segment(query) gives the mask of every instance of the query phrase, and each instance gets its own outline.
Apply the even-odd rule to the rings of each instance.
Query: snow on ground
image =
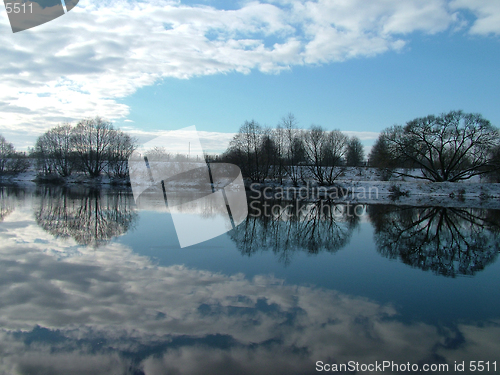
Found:
[[[388,181],[383,181],[380,173],[376,168],[347,168],[339,177],[335,186],[319,186],[313,181],[294,187],[290,179],[283,179],[283,185],[271,180],[261,184],[246,183],[248,196],[270,198],[314,200],[320,198],[329,198],[335,201],[343,201],[355,203],[411,205],[418,206],[427,205],[494,208],[500,209],[500,183],[488,183],[486,178],[475,177],[469,180],[458,182],[444,182],[438,183],[404,177],[393,177]],[[65,179],[64,185],[69,186],[109,187],[113,182],[106,174],[97,179],[92,179],[80,173]],[[37,186],[35,169],[15,176],[6,176],[0,177],[0,185],[14,185],[20,188],[32,188]],[[199,187],[193,182],[187,182],[179,186],[179,191],[190,191]],[[118,181],[119,185],[125,186],[127,181],[123,179]]]
[[[258,190],[262,196],[280,198],[280,197],[291,198],[296,197],[301,199],[312,200],[320,198],[329,198],[336,201],[344,201],[354,203],[407,205],[414,206],[433,206],[476,207],[500,209],[500,183],[491,183],[484,177],[476,176],[468,180],[457,182],[433,182],[409,177],[395,176],[391,177],[389,181],[384,181],[379,170],[375,168],[361,168],[348,168],[337,178],[335,186],[318,186],[314,181],[294,187],[290,179],[284,179],[283,184],[267,181],[262,184],[251,184],[247,186],[250,191],[255,190],[254,196],[259,196]],[[415,175],[421,175],[419,170],[403,172]]]
[[[12,175],[8,175],[0,176],[0,185],[14,185],[20,188],[31,188],[37,185],[52,184],[57,184],[69,186],[80,186],[97,187],[114,184],[119,185],[128,185],[128,179],[113,179],[104,174],[98,178],[93,179],[82,173],[74,173],[68,177],[57,181],[57,179],[51,183],[49,178],[44,182],[39,179],[36,171],[31,169],[26,172],[14,176]]]

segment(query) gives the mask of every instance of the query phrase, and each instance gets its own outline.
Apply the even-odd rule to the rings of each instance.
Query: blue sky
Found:
[[[141,89],[123,101],[132,108],[128,118],[137,123],[145,123],[149,129],[156,129],[169,124],[180,126],[196,125],[201,130],[234,132],[244,120],[254,119],[264,125],[275,126],[286,113],[293,112],[303,127],[309,127],[313,123],[332,129],[377,132],[395,123],[402,123],[419,116],[457,109],[480,113],[500,126],[500,76],[499,72],[500,54],[500,44],[496,38],[477,38],[448,33],[431,38],[418,35],[413,37],[410,45],[402,52],[391,52],[374,57],[357,59],[318,66],[296,67],[278,74],[269,74],[253,71],[249,74],[233,73],[192,78],[188,80],[169,78],[154,85]]]
[[[85,117],[100,115],[145,140],[161,132],[194,125],[207,136],[212,133],[211,150],[223,148],[245,120],[254,119],[263,125],[274,127],[283,115],[292,112],[304,129],[314,124],[359,135],[369,147],[379,132],[388,126],[422,116],[458,109],[479,113],[500,127],[499,89],[500,85],[500,2],[496,0],[351,0],[185,1],[107,1],[81,0],[77,7],[65,16],[33,29],[12,35],[5,13],[0,19],[0,133],[21,149],[33,143],[37,135],[60,122],[73,122]]]

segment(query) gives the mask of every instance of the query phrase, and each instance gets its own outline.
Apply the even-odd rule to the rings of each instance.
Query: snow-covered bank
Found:
[[[128,178],[111,178],[105,174],[96,178],[92,178],[82,173],[76,173],[68,177],[63,178],[56,176],[52,176],[42,177],[38,176],[36,172],[32,170],[27,170],[29,171],[15,175],[8,175],[0,176],[0,186],[16,186],[20,188],[31,188],[40,185],[50,185],[73,186],[80,186],[98,188],[106,186],[121,186],[123,187],[130,186],[130,182]]]
[[[347,168],[339,178],[335,186],[319,186],[313,181],[301,183],[295,188],[290,179],[284,179],[282,184],[275,181],[268,181],[258,184],[252,184],[246,180],[247,196],[251,199],[280,199],[289,200],[298,199],[312,201],[319,199],[329,199],[336,202],[344,202],[364,204],[389,204],[419,206],[438,206],[500,209],[500,183],[487,183],[485,179],[477,178],[460,182],[443,182],[439,183],[398,177],[393,178],[389,181],[382,181],[379,171],[373,168]],[[83,174],[74,174],[67,178],[56,181],[58,185],[69,187],[86,187],[100,189],[104,189],[116,187],[130,189],[129,179],[111,179],[105,175],[93,179]],[[37,186],[49,185],[50,180],[44,181],[37,177],[36,171],[32,170],[15,176],[0,176],[0,185],[10,185],[25,189],[31,189]],[[198,191],[201,186],[187,180],[185,184],[169,185],[169,191],[189,192]]]
[[[288,200],[299,199],[309,201],[320,199],[328,199],[335,202],[348,202],[352,204],[388,204],[418,206],[439,206],[500,209],[500,183],[438,183],[410,181],[399,182],[385,181],[350,181],[344,180],[333,186],[318,186],[313,183],[302,184],[296,187],[268,182],[260,184],[248,184],[247,189],[247,195],[252,199],[281,199]]]
[[[21,187],[31,187],[35,186],[36,173],[29,171],[15,175],[6,175],[0,176],[0,186],[6,186],[13,185]]]
[[[353,202],[372,204],[376,204],[387,203],[400,205],[423,206],[439,206],[500,209],[500,184],[496,183],[486,183],[468,182],[456,183],[444,182],[440,183],[408,181],[401,182],[377,181],[354,181],[350,183],[341,183],[345,189],[350,191],[348,198]]]
[[[500,209],[500,183],[489,183],[486,178],[475,177],[461,182],[433,182],[394,175],[389,181],[384,181],[379,170],[372,168],[346,168],[336,181],[336,185],[328,186],[320,186],[314,181],[293,185],[291,179],[284,179],[282,184],[272,181],[256,184],[247,181],[246,186],[249,197],[260,199],[300,199],[305,200],[328,199],[335,201],[365,204],[390,204],[420,206],[476,207]],[[405,171],[419,176],[421,171]]]

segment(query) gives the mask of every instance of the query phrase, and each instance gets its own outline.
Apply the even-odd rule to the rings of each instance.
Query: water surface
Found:
[[[266,202],[282,208],[279,215],[255,215],[265,202],[255,202],[246,221],[233,231],[201,244],[181,250],[169,214],[152,209],[138,210],[129,191],[114,190],[98,191],[46,187],[28,191],[4,187],[0,191],[0,373],[41,374],[185,374],[316,374],[316,362],[333,363],[389,361],[417,364],[449,364],[451,372],[455,361],[498,361],[500,350],[500,268],[497,260],[500,246],[500,213],[494,209],[360,205],[355,215],[355,206],[333,205],[327,202]],[[206,208],[206,221],[218,212]]]

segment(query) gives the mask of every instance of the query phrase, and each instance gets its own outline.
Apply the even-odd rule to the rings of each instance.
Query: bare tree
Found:
[[[346,150],[347,137],[338,130],[327,132],[320,126],[312,125],[310,129],[305,133],[304,142],[304,146],[308,159],[308,167],[311,173],[320,185],[333,183],[341,172],[340,166]]]
[[[325,180],[324,176],[323,159],[324,161],[323,152],[326,148],[326,133],[324,129],[320,126],[312,125],[310,129],[305,132],[304,139],[304,145],[309,163],[308,168],[312,174],[319,184],[324,184]]]
[[[17,152],[16,151],[12,143],[7,142],[5,138],[0,134],[0,175],[7,174],[17,174],[23,172],[27,170],[29,166],[29,162],[24,154]]]
[[[115,130],[111,141],[108,147],[107,157],[108,161],[108,174],[116,177],[123,178],[128,175],[128,159],[135,149],[136,147],[136,141],[129,135],[120,130]]]
[[[12,143],[7,142],[7,141],[4,137],[0,135],[0,174],[3,174],[9,171],[9,164],[12,157],[15,152],[15,149]]]
[[[225,154],[224,159],[239,166],[244,176],[255,182],[262,182],[267,175],[269,171],[262,166],[262,157],[259,152],[261,149],[264,132],[261,126],[256,121],[252,120],[253,121],[246,121],[240,128],[238,133],[233,137]]]
[[[279,123],[276,128],[271,131],[271,139],[273,142],[276,154],[274,158],[274,162],[273,171],[276,178],[278,178],[281,184],[283,183],[283,178],[285,174],[285,161],[287,150],[287,143],[286,128],[283,127],[282,123]]]
[[[395,157],[405,162],[412,163],[422,170],[422,176],[416,176],[401,172],[402,175],[438,182],[445,181],[456,181],[468,179],[474,176],[489,172],[493,169],[490,160],[491,151],[499,142],[500,137],[497,129],[493,126],[479,114],[466,114],[461,111],[454,111],[436,117],[432,115],[415,119],[407,123],[405,127],[395,126],[385,131],[384,136],[387,142],[390,153]]]
[[[299,179],[302,180],[304,179],[304,169],[307,161],[307,157],[305,148],[304,143],[304,131],[297,131],[293,137],[290,147],[290,153],[291,157],[288,160],[287,168],[290,177],[294,185],[297,186]]]
[[[148,158],[157,159],[155,160],[169,161],[174,160],[174,155],[170,152],[169,152],[163,147],[155,147],[147,151],[146,154]]]
[[[325,168],[325,175],[327,184],[333,184],[338,177],[343,171],[343,168],[339,168],[342,164],[347,151],[348,137],[339,130],[333,130],[327,134],[327,139],[326,148],[324,152],[325,156],[324,162]]]
[[[72,147],[72,129],[70,124],[64,124],[51,129],[38,138],[35,147],[35,155],[36,153],[39,169],[43,172],[48,174],[55,172],[62,177],[67,177],[71,174],[75,166],[75,154]]]
[[[493,182],[500,182],[500,145],[498,145],[491,150],[490,161],[491,167],[492,169],[489,175],[490,180]]]
[[[108,161],[107,159],[109,147],[114,138],[115,132],[111,123],[99,117],[91,119],[86,119],[79,122],[73,130],[72,135],[72,140],[74,148],[79,158],[83,171],[92,177],[98,177],[107,165]]]
[[[303,139],[303,132],[296,127],[298,123],[295,117],[292,113],[289,113],[281,119],[281,123],[278,125],[283,129],[284,143],[282,158],[284,161],[284,167],[287,174],[296,187],[301,176],[302,164],[305,164],[306,156]]]

